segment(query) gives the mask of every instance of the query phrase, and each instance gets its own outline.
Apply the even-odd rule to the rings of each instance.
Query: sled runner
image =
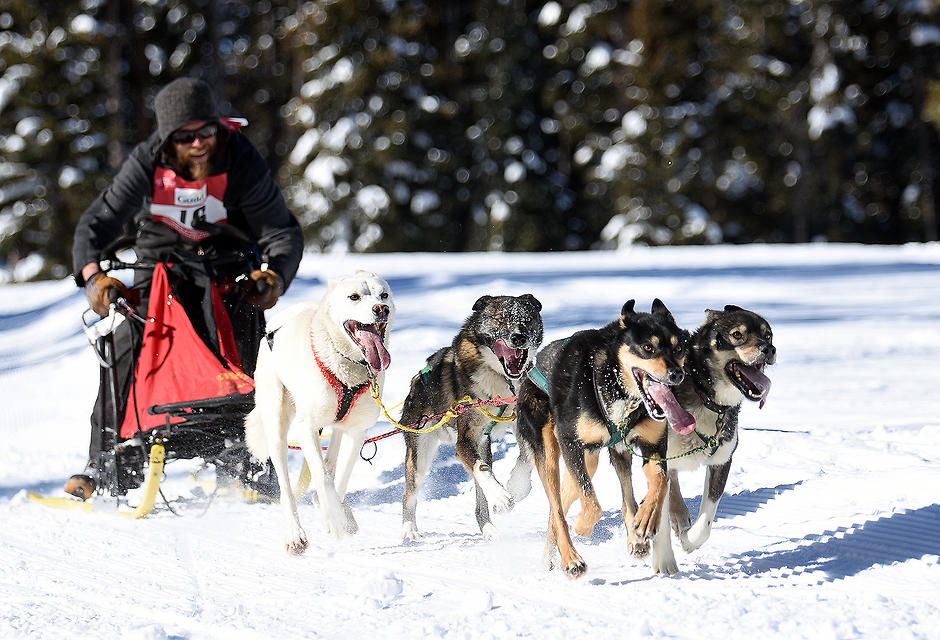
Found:
[[[93,467],[98,470],[97,494],[110,496],[120,503],[129,491],[144,486],[138,506],[131,511],[118,511],[122,515],[141,518],[153,510],[166,463],[182,459],[199,459],[214,466],[217,478],[227,477],[250,500],[277,490],[264,465],[251,458],[244,443],[244,418],[253,407],[254,381],[242,368],[232,326],[221,295],[241,285],[242,276],[219,278],[218,273],[232,273],[232,259],[245,260],[241,273],[251,272],[251,256],[228,256],[226,265],[195,257],[178,262],[130,263],[112,261],[108,270],[130,269],[152,271],[152,277],[130,288],[130,299],[144,291],[149,298],[146,315],[139,313],[133,301],[113,295],[109,316],[99,319],[89,309],[83,317],[86,332],[98,358],[103,396],[96,405],[99,447],[91,453]],[[115,333],[121,330],[138,346],[125,393],[121,386]],[[92,511],[92,503],[69,498],[50,498],[33,494],[29,497],[48,506]],[[194,281],[202,288],[184,288]],[[264,327],[254,332],[260,340]],[[95,321],[86,322],[87,315],[94,315]]]

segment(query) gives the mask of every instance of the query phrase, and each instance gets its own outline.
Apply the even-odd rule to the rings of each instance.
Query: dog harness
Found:
[[[338,396],[338,403],[335,421],[338,422],[344,419],[358,398],[369,388],[371,382],[367,381],[354,387],[349,387],[339,380],[334,373],[325,366],[319,358],[311,336],[310,342],[315,361],[321,373]],[[277,329],[268,332],[265,336],[269,349],[273,349],[274,336]]]
[[[339,422],[344,419],[360,396],[364,394],[369,387],[369,380],[354,387],[349,387],[337,378],[335,374],[326,367],[319,358],[315,348],[311,340],[311,347],[313,351],[314,358],[322,374],[338,396],[338,403],[335,421]]]
[[[528,378],[548,395],[548,381],[543,372],[539,369],[537,364],[534,364],[528,373]]]
[[[277,330],[277,328],[267,333],[265,336],[266,341],[268,345],[269,350],[273,350],[274,336]]]
[[[632,428],[638,424],[647,413],[644,406],[641,401],[629,411],[626,417],[622,419],[619,423],[615,423],[608,414],[595,379],[594,382],[594,388],[599,408],[604,418],[610,437],[605,446],[612,447],[622,441]]]
[[[595,379],[593,385],[599,408],[603,416],[609,435],[609,441],[603,446],[612,447],[622,441],[627,433],[642,419],[646,412],[642,404],[635,406],[619,424],[614,422],[608,415]],[[527,374],[529,379],[537,386],[548,395],[549,393],[548,380],[545,374],[539,367],[537,360]],[[566,338],[561,342],[563,347],[571,338]]]
[[[549,393],[548,384],[548,380],[544,372],[538,367],[538,358],[536,357],[533,363],[532,368],[528,371],[527,375],[529,379],[548,395]],[[563,339],[559,347],[564,347],[572,339],[569,337]],[[547,348],[537,355],[543,355],[548,350]]]

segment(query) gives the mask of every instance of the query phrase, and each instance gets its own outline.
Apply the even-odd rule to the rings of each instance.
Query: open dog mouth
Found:
[[[384,343],[387,323],[381,322],[370,324],[364,324],[354,320],[349,320],[344,323],[344,327],[348,335],[360,348],[368,364],[373,371],[380,372],[388,368],[391,360],[390,355]]]
[[[501,339],[498,339],[493,346],[493,351],[501,363],[507,376],[511,378],[517,378],[522,375],[524,366],[527,359],[528,349],[516,349],[509,346]]]
[[[633,368],[632,373],[636,381],[648,413],[654,419],[660,421],[665,419],[676,432],[684,435],[692,432],[695,428],[695,418],[680,406],[670,388],[657,380],[641,369]]]
[[[771,386],[771,380],[763,373],[764,363],[747,365],[737,360],[732,360],[726,365],[725,370],[728,377],[732,382],[742,393],[745,397],[752,401],[760,401],[759,408],[763,407]]]

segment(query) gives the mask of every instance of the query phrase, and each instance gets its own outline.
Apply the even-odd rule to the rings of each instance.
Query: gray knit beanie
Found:
[[[160,90],[156,96],[154,105],[156,116],[158,133],[162,144],[176,130],[191,123],[206,120],[211,122],[221,117],[211,88],[205,81],[194,78],[180,78],[170,83]]]

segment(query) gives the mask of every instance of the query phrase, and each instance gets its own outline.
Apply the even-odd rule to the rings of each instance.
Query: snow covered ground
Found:
[[[278,506],[195,498],[187,461],[167,466],[167,498],[186,498],[172,514],[162,503],[143,521],[49,509],[27,500],[29,490],[57,496],[66,477],[84,468],[88,417],[97,382],[96,361],[79,327],[85,299],[70,281],[0,286],[0,637],[97,638],[613,638],[937,638],[940,537],[940,245],[893,247],[814,245],[639,249],[621,253],[325,256],[305,257],[300,276],[275,313],[285,313],[292,302],[321,295],[326,277],[364,267],[386,276],[397,298],[398,316],[392,336],[392,363],[384,396],[389,407],[402,400],[409,380],[432,351],[450,341],[479,295],[533,293],[542,301],[547,341],[613,320],[625,299],[636,298],[641,309],[659,296],[688,329],[700,324],[704,310],[732,303],[757,311],[773,324],[779,362],[768,371],[774,385],[764,410],[750,403],[743,408],[741,441],[710,541],[690,555],[675,544],[680,573],[673,577],[652,576],[648,564],[628,557],[617,481],[603,455],[596,483],[605,514],[590,540],[574,539],[589,568],[577,582],[541,565],[548,504],[536,475],[531,495],[511,512],[493,518],[502,535],[496,541],[483,541],[474,520],[472,483],[449,451],[441,449],[417,512],[424,542],[404,545],[400,539],[404,441],[398,436],[379,441],[373,463],[358,463],[350,494],[361,532],[337,543],[322,533],[316,506],[307,502],[299,510],[313,545],[301,559],[286,556]],[[517,452],[509,433],[495,445],[497,478],[506,479]],[[704,474],[691,471],[682,480],[693,514],[698,505]]]

